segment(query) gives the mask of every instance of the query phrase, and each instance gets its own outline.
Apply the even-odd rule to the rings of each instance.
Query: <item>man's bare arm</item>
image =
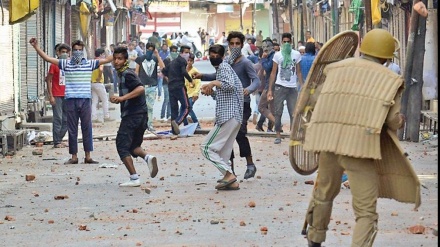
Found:
[[[99,59],[99,65],[102,65],[113,61],[113,55],[111,55],[103,59]]]
[[[276,79],[278,67],[278,64],[275,62],[273,62],[273,65],[269,80],[269,85],[267,93],[267,98],[269,101],[273,100],[273,94],[272,89]]]
[[[57,66],[58,66],[59,62],[59,61],[57,58],[51,57],[44,52],[39,46],[36,38],[31,38],[29,42],[33,47],[36,51],[39,56],[44,60],[47,62],[51,63]]]

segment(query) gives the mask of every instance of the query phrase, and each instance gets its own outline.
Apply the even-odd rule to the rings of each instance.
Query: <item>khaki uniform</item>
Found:
[[[304,150],[319,152],[319,168],[316,183],[306,217],[309,224],[308,239],[317,243],[324,243],[330,219],[333,201],[340,191],[341,179],[344,170],[349,177],[356,223],[353,234],[352,246],[372,246],[377,229],[378,216],[376,212],[377,197],[391,198],[401,202],[415,203],[416,209],[420,204],[420,184],[418,179],[403,151],[400,147],[395,131],[401,126],[399,115],[401,97],[404,85],[402,78],[380,64],[361,58],[350,58],[328,65],[325,69],[326,79],[307,128],[304,146]]]

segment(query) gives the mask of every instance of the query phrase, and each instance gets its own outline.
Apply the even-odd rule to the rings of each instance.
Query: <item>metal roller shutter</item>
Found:
[[[64,43],[64,30],[65,18],[64,6],[60,4],[56,4],[56,8],[55,29],[55,44],[62,43]]]
[[[26,67],[27,69],[27,62],[28,50],[33,49],[29,44],[29,42],[28,42],[31,37],[26,34],[27,26],[26,22],[23,22],[19,24],[21,29],[23,33],[20,37],[20,62],[21,70],[20,99],[20,110],[26,111],[28,102],[28,86],[27,79],[28,77]]]
[[[28,49],[26,60],[26,66],[23,68],[26,72],[27,76],[26,81],[27,79],[27,83],[28,95],[27,93],[28,102],[36,102],[38,99],[38,67],[37,54],[35,50],[31,48],[32,49]],[[39,43],[42,44],[42,36],[37,36],[37,15],[32,15],[26,22],[26,32],[29,38],[33,37],[37,37]]]
[[[14,101],[14,87],[13,64],[11,61],[13,61],[13,39],[12,26],[7,24],[5,25],[0,25],[0,46],[3,52],[0,53],[0,67],[2,71],[2,76],[0,76],[0,86],[1,90],[0,97],[0,115],[9,115],[13,114],[15,106]],[[3,9],[4,19],[7,20],[9,19],[9,10],[8,2],[3,2]]]
[[[388,30],[392,35],[400,41],[400,48],[399,55],[400,59],[394,59],[395,62],[401,67],[401,71],[403,72],[405,67],[406,48],[407,42],[406,43],[407,38],[406,37],[405,26],[406,22],[405,15],[405,10],[402,9],[395,6],[390,6],[390,12],[394,14],[390,15]]]
[[[21,90],[21,76],[20,69],[21,71],[20,62],[21,62],[20,55],[20,38],[15,38],[12,40],[13,44],[13,64],[14,86],[14,96],[15,100],[14,105],[14,112],[16,113],[20,112],[23,107],[22,103],[21,105],[21,100],[22,96],[20,92]],[[16,25],[12,26],[12,33],[13,37],[21,37],[20,32],[21,30],[19,25]]]
[[[44,28],[43,32],[43,36],[39,37],[43,39],[46,48],[45,51],[49,56],[55,56],[54,45],[55,47],[54,34],[54,28],[56,20],[55,17],[55,7],[52,3],[46,2],[41,10],[44,13],[43,18],[43,24]]]
[[[79,29],[80,25],[78,8],[74,6],[72,6],[71,19],[71,40],[72,42],[75,40],[81,39],[80,36],[81,36],[80,33]]]
[[[37,62],[37,96],[40,98],[45,95],[45,78],[47,71],[49,67],[49,63],[45,62],[42,58],[38,58]],[[44,14],[42,11],[38,11],[36,15],[37,25],[37,37],[43,37],[43,33],[45,28],[43,25]]]

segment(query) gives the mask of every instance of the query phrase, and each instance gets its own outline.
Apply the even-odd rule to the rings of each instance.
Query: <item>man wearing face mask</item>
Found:
[[[190,53],[190,47],[183,44],[180,48],[180,55],[175,59],[171,61],[170,65],[165,67],[163,70],[164,75],[168,77],[168,87],[170,100],[171,112],[171,125],[173,134],[177,135],[180,134],[179,126],[187,116],[191,108],[188,97],[185,85],[185,78],[192,83],[192,78],[188,73],[186,69]],[[180,101],[180,110],[178,104]]]
[[[160,116],[162,121],[168,121],[171,117],[171,108],[169,98],[168,81],[168,77],[163,74],[163,70],[161,71],[163,78],[163,83],[162,87],[164,95],[164,100],[162,104],[161,112],[161,116]],[[165,67],[169,67],[171,61],[177,58],[179,54],[178,51],[178,47],[174,45],[170,45],[170,54],[163,60]]]
[[[263,42],[262,66],[265,71],[265,80],[260,83],[265,84],[264,89],[261,94],[258,109],[261,114],[260,118],[257,124],[256,129],[259,131],[263,131],[263,125],[265,118],[269,119],[268,129],[267,130],[268,132],[272,130],[275,119],[274,114],[273,116],[274,108],[272,102],[267,100],[267,93],[269,86],[269,80],[271,72],[273,65],[273,59],[275,52],[272,41],[269,39]]]
[[[153,109],[156,97],[156,91],[158,83],[158,65],[161,70],[164,68],[164,64],[158,52],[155,48],[155,44],[151,43],[147,43],[145,55],[139,57],[135,60],[136,64],[135,72],[139,77],[145,88],[145,93],[146,103],[148,110],[148,129],[151,131],[155,131],[152,124],[153,120]]]
[[[53,137],[53,143],[55,148],[63,148],[67,146],[61,142],[67,132],[67,117],[64,106],[65,88],[65,84],[64,71],[60,70],[58,66],[51,64],[48,73],[46,77],[47,88],[47,92],[50,103],[52,105],[53,117],[52,125]],[[60,59],[67,59],[71,48],[66,44],[60,43],[55,46],[56,56]]]
[[[94,60],[88,60],[84,58],[84,44],[81,40],[77,40],[72,43],[72,55],[71,59],[59,59],[48,56],[39,46],[36,38],[31,38],[29,42],[34,48],[40,57],[46,61],[58,66],[60,69],[65,71],[65,105],[67,113],[67,121],[69,136],[69,151],[71,158],[63,164],[78,164],[78,125],[80,119],[83,141],[83,145],[85,153],[84,163],[89,164],[95,164],[99,163],[91,158],[90,154],[93,149],[92,127],[91,114],[91,83],[92,71],[96,69],[101,65],[112,61],[113,57],[112,54],[104,59]]]
[[[224,177],[216,182],[218,182],[215,188],[218,190],[239,190],[239,184],[235,175],[229,162],[230,157],[233,147],[235,137],[239,131],[243,115],[243,89],[240,80],[234,71],[228,63],[222,62],[225,52],[223,45],[216,44],[209,47],[209,56],[211,64],[216,68],[216,78],[208,84],[202,85],[201,90],[202,94],[207,95],[211,95],[216,101],[215,122],[215,126],[208,134],[200,147],[203,156],[211,162],[221,172]]]
[[[269,86],[267,94],[268,101],[273,100],[274,108],[276,138],[274,142],[276,144],[281,144],[281,119],[284,108],[284,101],[286,101],[288,110],[290,117],[290,126],[292,124],[294,109],[297,100],[298,92],[297,88],[304,84],[300,66],[301,58],[301,54],[297,51],[292,49],[292,35],[289,33],[282,33],[282,45],[281,52],[274,53],[273,64],[269,80]]]
[[[253,63],[242,55],[241,50],[243,48],[245,37],[241,32],[231,31],[228,36],[227,39],[229,46],[230,55],[224,59],[231,65],[231,66],[239,78],[242,84],[244,99],[243,114],[241,126],[236,138],[236,140],[239,146],[240,153],[240,157],[246,157],[247,168],[243,178],[247,179],[254,177],[257,169],[253,161],[251,149],[249,141],[247,137],[247,123],[252,113],[251,108],[251,101],[250,94],[257,90],[260,84],[260,81],[254,68]],[[194,77],[202,80],[203,81],[210,81],[215,80],[216,73],[205,75],[198,73],[193,75]],[[233,166],[234,152],[232,150],[231,157],[232,168]]]

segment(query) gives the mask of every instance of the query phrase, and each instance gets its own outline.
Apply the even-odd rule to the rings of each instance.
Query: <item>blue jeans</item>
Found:
[[[61,143],[64,137],[67,132],[67,115],[65,107],[65,103],[64,97],[61,97],[55,96],[55,105],[52,106],[53,116],[53,120],[52,124],[53,128],[53,142],[54,146]]]
[[[253,62],[254,64],[258,63],[258,57],[254,55],[249,55],[247,58]]]
[[[170,118],[171,116],[171,108],[170,104],[169,95],[168,84],[163,84],[163,88],[164,96],[163,102],[161,110],[161,119],[165,118]]]
[[[161,97],[162,93],[163,79],[163,77],[158,77],[158,81],[157,90],[158,91],[157,94],[158,97]]]
[[[254,114],[258,114],[260,113],[258,107],[260,100],[262,92],[257,91],[255,95],[255,108],[254,106],[253,112]]]
[[[191,109],[188,115],[190,115],[191,119],[192,119],[193,123],[198,123],[198,120],[196,115],[194,111],[193,110],[193,106],[195,102],[194,102],[192,97],[190,98],[189,99],[189,104],[191,108]],[[187,125],[188,123],[187,119],[185,118],[183,121],[184,125]]]

